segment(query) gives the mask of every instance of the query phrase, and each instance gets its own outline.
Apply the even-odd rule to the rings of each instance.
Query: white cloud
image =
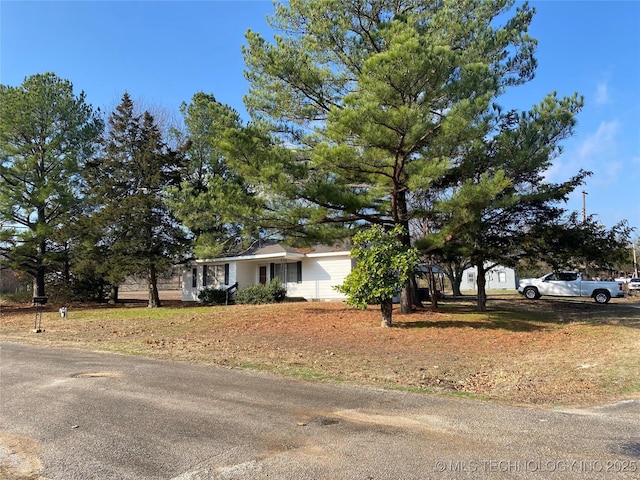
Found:
[[[596,131],[587,137],[572,148],[565,151],[559,158],[555,159],[554,163],[547,173],[547,178],[551,181],[564,181],[574,175],[581,169],[594,172],[589,183],[594,182],[601,184],[610,184],[616,180],[623,167],[623,162],[616,157],[617,147],[616,137],[620,129],[620,123],[616,121],[602,121]]]
[[[609,103],[610,99],[610,93],[608,85],[606,82],[602,82],[597,85],[596,90],[595,97],[595,101],[597,105],[603,105]]]
[[[580,160],[587,161],[592,160],[598,162],[608,155],[612,154],[616,144],[615,139],[621,124],[617,121],[603,122],[600,123],[596,132],[585,139],[578,149],[577,154]],[[594,158],[598,156],[601,158]]]

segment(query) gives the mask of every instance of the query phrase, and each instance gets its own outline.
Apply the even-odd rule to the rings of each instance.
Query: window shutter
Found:
[[[198,269],[196,268],[192,268],[192,288],[197,288],[197,275]]]
[[[225,263],[224,266],[224,283],[225,285],[229,285],[229,263]]]
[[[206,287],[208,284],[208,265],[203,265],[203,287]]]
[[[299,261],[297,263],[297,280],[296,278],[297,283],[301,283],[302,281],[302,263],[303,262]]]
[[[275,265],[274,263],[270,263],[270,276],[269,280],[273,280],[275,276]]]

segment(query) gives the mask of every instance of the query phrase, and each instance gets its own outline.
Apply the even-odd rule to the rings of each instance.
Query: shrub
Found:
[[[16,293],[12,293],[4,294],[0,295],[0,302],[5,301],[11,303],[31,303],[33,294],[31,290],[22,290]]]
[[[227,293],[225,289],[207,288],[202,290],[198,294],[198,298],[202,304],[207,305],[225,305],[227,302]]]
[[[260,304],[275,303],[283,301],[286,296],[286,290],[277,278],[267,284],[263,285],[253,285],[245,288],[238,291],[236,298],[236,302],[240,304]]]

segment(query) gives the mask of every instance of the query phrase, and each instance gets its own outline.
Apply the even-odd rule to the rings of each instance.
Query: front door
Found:
[[[267,282],[267,267],[265,266],[260,266],[259,269],[259,283],[263,285],[265,285]]]

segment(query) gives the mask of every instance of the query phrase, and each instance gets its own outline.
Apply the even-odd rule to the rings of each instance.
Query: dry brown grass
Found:
[[[43,333],[33,334],[34,310],[31,306],[4,305],[0,319],[0,339],[56,347],[85,348],[207,364],[259,369],[311,379],[339,381],[436,393],[449,393],[518,404],[533,404],[545,406],[591,404],[636,397],[640,394],[640,303],[635,299],[614,300],[608,305],[598,305],[591,300],[564,300],[546,299],[530,302],[515,296],[491,296],[487,313],[476,313],[472,299],[445,299],[436,313],[427,308],[406,316],[394,310],[394,328],[380,328],[380,314],[377,308],[358,311],[338,302],[216,307],[187,306],[175,301],[160,309],[148,309],[141,303],[127,303],[116,307],[71,305],[68,318],[61,318],[55,305],[47,305],[43,314]]]

